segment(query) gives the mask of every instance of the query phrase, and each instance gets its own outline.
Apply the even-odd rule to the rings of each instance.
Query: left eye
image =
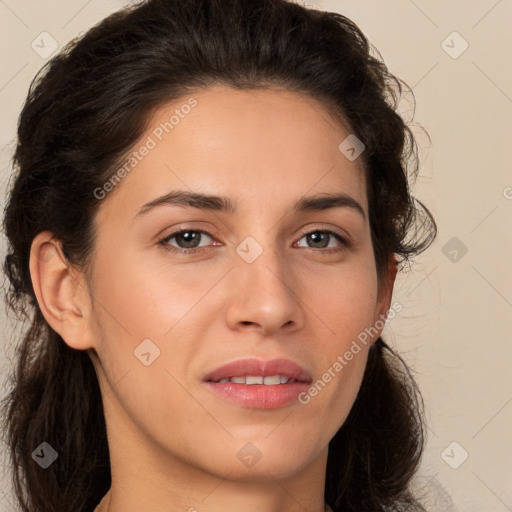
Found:
[[[200,252],[210,246],[200,246],[199,244],[203,234],[212,239],[214,238],[204,230],[182,230],[173,233],[163,239],[159,242],[166,250],[184,253],[189,253]],[[319,249],[331,248],[330,243],[333,238],[341,243],[341,249],[348,245],[347,241],[335,232],[327,230],[316,230],[303,234],[299,241],[306,238],[307,243],[318,244],[308,248]],[[174,238],[178,247],[170,243]]]
[[[330,240],[334,238],[344,246],[348,244],[345,239],[336,233],[328,230],[316,230],[304,234],[301,239],[306,237],[308,241],[321,246],[319,247],[311,247],[314,248],[328,248]],[[327,240],[327,245],[325,244]]]

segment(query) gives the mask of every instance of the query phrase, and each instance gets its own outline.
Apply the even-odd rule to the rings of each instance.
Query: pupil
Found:
[[[327,239],[326,233],[316,232],[309,235],[308,235],[313,242],[314,243],[318,243],[318,240],[315,240],[319,237]],[[325,243],[320,247],[324,247],[326,246]],[[324,240],[323,240],[324,242],[326,241]]]
[[[186,248],[195,247],[197,246],[198,242],[198,238],[199,233],[193,232],[184,232],[178,236],[186,240],[185,241]],[[192,240],[187,240],[185,239],[192,236]]]

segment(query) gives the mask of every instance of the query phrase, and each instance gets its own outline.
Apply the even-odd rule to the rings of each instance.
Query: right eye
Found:
[[[193,229],[182,229],[172,233],[159,241],[158,243],[162,245],[165,250],[182,254],[203,252],[209,246],[201,246],[199,245],[201,238],[205,235],[213,239],[213,238],[210,234],[203,230]],[[178,247],[176,247],[169,242],[175,238]]]

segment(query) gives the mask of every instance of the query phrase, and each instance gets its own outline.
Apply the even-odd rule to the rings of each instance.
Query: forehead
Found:
[[[269,205],[286,205],[304,195],[342,192],[352,196],[367,210],[363,159],[349,160],[339,147],[351,132],[336,122],[325,105],[305,95],[281,89],[249,90],[237,90],[220,85],[186,95],[154,111],[142,136],[129,153],[123,179],[117,184],[111,198],[100,206],[103,210],[112,207],[133,210],[167,192],[178,189],[237,198],[238,208],[269,208]]]

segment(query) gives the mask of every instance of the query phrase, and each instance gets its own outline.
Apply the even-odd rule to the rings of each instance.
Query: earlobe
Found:
[[[393,253],[389,258],[388,263],[387,273],[384,279],[384,282],[382,286],[381,297],[380,301],[381,309],[380,313],[386,315],[390,307],[393,291],[394,285],[396,278],[398,266],[397,256]]]
[[[384,328],[386,319],[390,308],[394,285],[398,268],[398,262],[395,254],[392,254],[389,259],[387,272],[379,286],[378,299],[376,310],[375,326],[378,330],[378,334],[375,338],[375,340],[380,336]]]
[[[46,231],[38,234],[32,242],[29,266],[33,288],[41,311],[51,328],[57,332],[70,347],[80,350],[90,348],[88,319],[90,310],[86,287],[81,281],[81,275],[70,263],[65,256],[60,243],[51,232]]]

